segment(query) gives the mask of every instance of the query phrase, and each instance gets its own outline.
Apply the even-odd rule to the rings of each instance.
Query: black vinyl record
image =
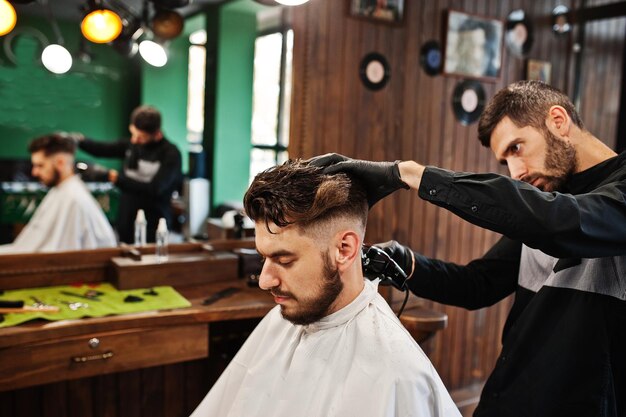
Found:
[[[485,92],[482,86],[478,81],[472,80],[463,80],[458,83],[454,89],[452,101],[453,109],[456,118],[464,125],[468,125],[477,121],[485,106]]]
[[[378,53],[368,53],[362,60],[360,64],[359,71],[360,77],[364,85],[371,90],[380,90],[386,85],[390,77],[390,67],[385,57]]]
[[[442,61],[441,49],[437,41],[432,40],[426,42],[422,47],[420,51],[420,64],[424,70],[428,75],[433,76],[437,75],[441,73],[443,60]]]

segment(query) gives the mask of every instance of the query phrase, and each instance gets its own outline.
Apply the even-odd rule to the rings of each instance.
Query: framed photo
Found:
[[[480,79],[488,81],[498,79],[502,63],[503,25],[501,20],[450,10],[447,17],[444,70],[444,74]]]
[[[527,74],[526,78],[529,80],[536,80],[545,82],[546,84],[550,84],[551,80],[551,63],[546,61],[536,60],[532,59],[528,59],[526,68]]]
[[[404,14],[404,0],[349,0],[350,2],[349,14],[353,17],[366,19],[372,21],[376,21],[391,24],[397,24],[402,21]]]

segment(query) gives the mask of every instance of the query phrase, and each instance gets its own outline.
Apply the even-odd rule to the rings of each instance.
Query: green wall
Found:
[[[0,159],[29,159],[27,145],[33,137],[59,130],[82,132],[86,135],[101,139],[115,139],[123,136],[127,133],[128,115],[138,100],[138,73],[129,61],[114,51],[110,46],[89,44],[94,59],[88,65],[74,57],[73,67],[68,74],[56,75],[46,71],[39,61],[41,50],[40,42],[28,32],[33,28],[44,34],[51,43],[56,43],[51,25],[45,20],[32,17],[20,18],[15,30],[22,34],[13,38],[12,49],[18,59],[18,65],[12,65],[5,57],[0,55],[0,123]],[[77,23],[58,22],[66,45],[73,55],[79,50],[80,33]],[[96,160],[110,167],[119,167],[119,161]],[[79,152],[78,159],[95,160]],[[0,44],[4,41],[6,37],[0,37]]]
[[[256,12],[262,7],[248,0],[239,0],[227,4],[220,9],[220,28],[218,48],[216,101],[215,110],[214,160],[213,173],[213,207],[225,202],[233,201],[240,203],[248,186],[249,168],[250,163],[253,71],[254,45],[257,33]]]
[[[186,123],[188,90],[187,92],[188,74],[189,36],[192,32],[204,28],[206,19],[203,15],[197,15],[185,21],[184,33],[172,41],[168,46],[169,54],[168,62],[164,67],[156,68],[144,63],[142,67],[142,103],[152,105],[159,109],[162,113],[163,121],[162,129],[167,139],[176,144],[183,157],[183,172],[188,172],[188,154],[187,129]]]

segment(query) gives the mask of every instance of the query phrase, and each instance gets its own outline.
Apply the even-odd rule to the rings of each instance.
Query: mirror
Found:
[[[184,158],[183,171],[191,178],[197,177],[196,169],[204,166],[204,175],[210,177],[210,187],[203,187],[204,202],[210,199],[213,207],[223,202],[241,200],[249,179],[251,112],[233,112],[232,108],[246,108],[239,103],[247,100],[252,108],[253,61],[249,53],[253,49],[256,36],[263,31],[285,25],[284,6],[267,6],[253,0],[198,0],[188,7],[204,7],[208,12],[186,17],[183,34],[169,43],[171,64],[159,69],[150,68],[140,62],[138,55],[131,58],[109,45],[98,45],[83,41],[76,27],[80,18],[76,5],[84,0],[59,0],[51,3],[65,44],[74,57],[74,66],[68,74],[57,76],[43,72],[34,52],[38,47],[37,42],[25,36],[12,44],[17,63],[11,66],[0,51],[0,84],[4,97],[0,104],[0,136],[7,139],[1,151],[0,182],[5,183],[0,192],[3,213],[0,218],[1,244],[10,242],[33,212],[45,193],[30,175],[30,156],[26,149],[29,141],[37,136],[57,131],[76,131],[101,141],[129,138],[128,123],[131,110],[140,103],[151,103],[163,113],[163,132],[177,145]],[[198,48],[204,51],[201,84],[214,99],[217,91],[227,101],[203,103],[198,117],[190,121],[183,109],[188,108],[190,93],[205,98],[204,91],[190,81],[187,57],[196,53]],[[44,34],[51,41],[56,35],[37,2],[16,7],[20,25],[31,26]],[[96,198],[112,222],[117,209],[118,195],[104,183],[88,184],[97,190]],[[77,161],[117,169],[121,167],[120,160],[91,157],[83,152],[77,152]],[[202,28],[206,29],[205,42],[190,41],[190,35]],[[229,63],[231,70],[216,67],[216,61]],[[229,51],[229,56],[210,57],[216,51]],[[248,45],[235,45],[243,35]],[[242,160],[231,158],[242,155],[241,149],[248,149]],[[237,56],[237,49],[246,54],[246,61]],[[130,7],[142,1],[125,1]],[[288,124],[278,127],[288,133]],[[227,74],[218,80],[218,73]],[[234,171],[232,166],[243,167]]]

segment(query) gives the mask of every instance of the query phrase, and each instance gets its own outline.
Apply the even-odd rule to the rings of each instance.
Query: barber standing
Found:
[[[105,174],[108,180],[117,186],[121,191],[117,225],[120,241],[130,243],[134,242],[134,223],[138,209],[144,209],[147,221],[147,241],[154,242],[159,218],[164,217],[167,221],[169,229],[172,225],[171,195],[174,191],[179,189],[182,182],[181,155],[178,149],[164,137],[161,128],[161,113],[151,106],[141,106],[132,111],[129,129],[131,134],[130,142],[122,140],[114,143],[104,143],[85,138],[82,134],[74,135],[78,142],[78,147],[93,156],[124,159],[121,172],[111,169]]]
[[[472,223],[504,235],[484,256],[464,265],[428,258],[394,242],[382,246],[409,273],[415,267],[407,286],[416,295],[446,304],[472,309],[490,306],[515,292],[515,300],[503,330],[501,354],[484,388],[474,417],[533,416],[626,416],[626,223],[626,152],[618,155],[587,130],[570,100],[560,91],[537,81],[519,81],[498,92],[481,115],[477,133],[481,143],[491,149],[497,160],[508,167],[512,178],[492,173],[479,174],[450,171],[409,161],[399,163],[359,161],[336,155],[327,155],[313,159],[317,166],[326,166],[325,173],[345,172],[360,178],[369,185],[368,198],[370,205],[399,188],[412,188],[423,199],[452,212]]]

